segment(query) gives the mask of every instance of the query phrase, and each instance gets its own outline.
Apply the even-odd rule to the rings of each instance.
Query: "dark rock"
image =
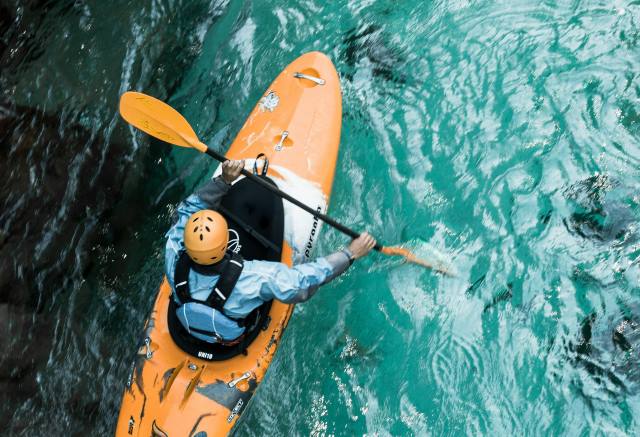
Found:
[[[627,311],[630,313],[611,317],[597,316],[594,312],[584,319],[581,326],[581,336],[577,342],[570,344],[569,348],[574,354],[574,362],[578,365],[583,367],[593,376],[595,384],[605,384],[601,380],[606,379],[624,392],[635,393],[640,391],[640,331],[640,307]]]
[[[638,221],[630,205],[632,194],[630,190],[626,190],[616,182],[603,175],[595,175],[571,186],[564,191],[564,196],[574,208],[574,212],[567,218],[563,220],[565,225],[570,232],[583,238],[605,243],[618,242],[629,242],[637,238],[631,231],[632,225]]]
[[[385,36],[383,29],[380,25],[371,23],[366,23],[359,27],[350,29],[343,38],[343,44],[344,48],[342,56],[349,67],[353,67],[363,59],[367,58],[372,63],[372,72],[374,76],[386,81],[399,83],[400,84],[405,83],[405,78],[401,73],[401,67],[404,63],[402,53],[400,48],[391,46],[388,40]]]

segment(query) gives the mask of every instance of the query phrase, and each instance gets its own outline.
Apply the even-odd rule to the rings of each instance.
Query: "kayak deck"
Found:
[[[165,277],[161,285],[128,377],[117,426],[116,436],[191,436],[203,432],[200,436],[226,435],[233,427],[265,375],[293,311],[294,306],[274,301],[269,312],[270,323],[246,349],[247,355],[241,354],[224,361],[212,361],[186,353],[173,342],[168,328],[167,314],[171,291]],[[246,159],[249,168],[260,153],[264,154],[270,162],[268,174],[282,190],[325,213],[331,191],[339,147],[342,108],[339,78],[330,60],[318,51],[301,56],[283,70],[270,86],[251,113],[227,153],[228,159]],[[284,240],[282,244],[282,262],[290,265],[303,262],[311,256],[320,227],[317,218],[284,201]]]

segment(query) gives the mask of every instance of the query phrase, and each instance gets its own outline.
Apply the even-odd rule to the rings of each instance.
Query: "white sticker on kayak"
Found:
[[[266,111],[273,112],[279,103],[279,97],[274,91],[270,91],[268,94],[261,99],[259,104],[260,108],[263,112]]]
[[[322,222],[304,210],[289,202],[283,202],[285,217],[285,240],[293,250],[292,259],[294,265],[309,261],[306,252],[313,257],[313,249],[320,231]],[[271,176],[280,189],[293,197],[299,199],[305,199],[308,205],[313,205],[322,212],[326,212],[327,206],[327,199],[319,183],[310,181],[298,175],[285,167],[277,165],[270,166],[278,176]]]

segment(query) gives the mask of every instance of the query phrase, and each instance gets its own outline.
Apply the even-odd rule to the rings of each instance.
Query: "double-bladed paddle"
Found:
[[[119,108],[121,115],[128,123],[154,137],[177,146],[193,148],[210,156],[220,162],[226,162],[227,158],[219,154],[200,141],[190,124],[182,115],[169,105],[153,97],[137,92],[126,92],[121,96]],[[241,173],[246,177],[282,198],[292,203],[336,229],[354,239],[358,237],[359,233],[343,225],[327,215],[317,211],[270,184],[244,168]],[[402,247],[385,247],[378,243],[374,248],[385,255],[395,255],[404,257],[406,261],[429,268],[446,275],[452,275],[446,270],[435,266],[428,262],[417,257],[407,249]]]

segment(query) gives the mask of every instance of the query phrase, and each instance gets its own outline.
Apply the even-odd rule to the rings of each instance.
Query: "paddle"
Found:
[[[137,92],[126,92],[121,96],[119,108],[121,115],[128,123],[154,137],[177,146],[194,148],[221,162],[227,161],[225,157],[219,154],[200,141],[193,129],[184,117],[169,105],[153,97]],[[327,215],[317,211],[270,184],[244,168],[241,173],[246,177],[282,198],[290,202],[323,221],[334,228],[354,239],[358,237],[359,233],[343,225]],[[374,248],[385,255],[395,255],[404,257],[406,261],[432,269],[446,275],[451,275],[447,270],[436,267],[424,260],[418,258],[404,247],[384,247],[378,243]]]

